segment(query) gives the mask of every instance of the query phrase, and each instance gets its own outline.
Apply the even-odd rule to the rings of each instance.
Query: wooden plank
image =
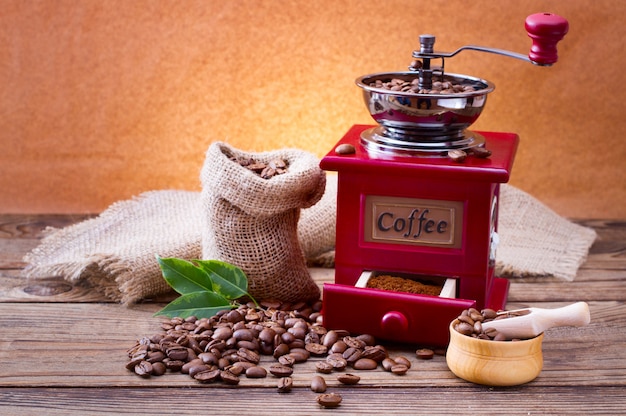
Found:
[[[590,249],[589,259],[583,267],[588,268],[622,270],[626,269],[626,222],[614,220],[582,220],[577,223],[596,229],[598,236],[596,240]]]
[[[0,387],[69,387],[73,386],[90,387],[192,387],[199,384],[185,375],[175,373],[144,380],[125,369],[127,358],[126,352],[138,339],[159,333],[161,319],[151,316],[161,305],[143,304],[131,309],[115,304],[92,304],[70,303],[50,304],[6,303],[0,305],[0,323],[3,335],[0,341]],[[591,304],[592,324],[583,328],[565,328],[549,330],[544,338],[544,370],[532,384],[536,386],[564,386],[589,385],[626,386],[626,322],[621,318],[626,312],[626,305],[622,302],[597,302]],[[391,356],[404,355],[412,361],[411,371],[404,376],[397,376],[381,370],[359,372],[362,386],[420,386],[459,387],[468,384],[453,375],[448,369],[443,355],[426,361],[415,358],[416,346],[388,345]],[[297,387],[306,387],[315,373],[315,358],[296,366],[294,381]],[[241,387],[255,387],[274,388],[276,379],[270,377],[263,379],[242,379]],[[263,365],[269,366],[275,359],[264,356]],[[331,374],[327,383],[332,386],[339,386]],[[546,307],[563,306],[558,303],[540,305]]]
[[[624,241],[626,238],[626,221],[613,219],[579,219],[574,221],[575,222],[581,225],[595,229],[598,233],[598,241],[604,240],[605,238],[610,241]]]
[[[511,287],[509,293],[509,302],[524,302],[528,304],[534,302],[567,301],[626,300],[626,285],[616,285],[614,278],[603,280],[586,279],[579,281],[567,282],[557,279],[546,278],[524,279],[511,278]],[[66,281],[59,277],[53,277],[38,279],[27,279],[19,275],[19,268],[18,269],[0,270],[0,302],[109,302],[110,300],[93,288],[83,283],[74,284]],[[332,283],[334,279],[334,269],[312,268],[310,272],[312,277],[320,287],[325,283]],[[164,296],[159,299],[166,302],[172,296]]]
[[[29,279],[20,275],[20,269],[0,269],[0,302],[38,302],[42,303],[63,302],[110,302],[112,301],[86,282],[75,283],[66,281],[60,276],[52,276],[44,278]],[[325,282],[334,282],[334,269],[322,268],[309,268],[310,273],[315,282],[321,287]],[[167,302],[175,297],[175,292],[150,300],[154,302]]]
[[[0,269],[17,268],[24,267],[25,263],[22,260],[23,255],[35,247],[41,238],[43,230],[48,227],[61,228],[95,216],[92,214],[72,214],[68,215],[62,214],[0,214]]]
[[[617,282],[623,280],[624,276],[624,273],[622,269],[602,269],[592,268],[588,266],[588,262],[592,260],[590,260],[582,265],[573,281],[580,282],[587,282],[610,281]],[[511,282],[520,283],[565,283],[565,280],[551,276],[525,276],[523,277],[509,277]]]
[[[96,216],[96,214],[87,214],[0,214],[0,238],[39,238],[43,229],[48,227],[61,228]]]
[[[525,302],[529,303],[557,301],[592,301],[613,300],[626,301],[626,285],[617,283],[614,281],[587,282],[577,282],[579,281],[567,282],[533,283],[519,283],[512,280],[509,293],[508,302]]]
[[[229,388],[183,388],[177,387],[153,389],[147,388],[111,388],[107,389],[91,388],[70,389],[60,388],[0,388],[0,413],[18,416],[41,414],[52,416],[74,414],[108,414],[125,415],[148,414],[171,415],[191,415],[208,414],[213,415],[252,414],[260,416],[328,414],[373,415],[466,415],[470,414],[519,415],[622,415],[626,409],[626,390],[621,387],[540,387],[526,386],[513,389],[496,389],[477,386],[464,386],[452,389],[445,389],[429,386],[397,389],[379,386],[375,387],[349,387],[333,388],[328,390],[341,394],[343,400],[340,408],[324,410],[316,404],[317,395],[306,388],[296,388],[291,393],[281,394],[269,389],[251,389],[245,390]]]
[[[59,276],[53,277],[32,279],[26,278],[20,275],[20,269],[11,269],[7,270],[0,270],[0,302],[39,302],[43,303],[52,302],[107,302],[111,301],[98,291],[84,283],[72,283],[65,280]]]

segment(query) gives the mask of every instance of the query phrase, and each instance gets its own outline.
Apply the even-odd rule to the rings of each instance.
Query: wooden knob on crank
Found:
[[[532,40],[532,45],[528,57],[535,64],[543,66],[549,66],[556,62],[558,58],[556,44],[567,34],[569,27],[568,21],[564,18],[555,14],[549,13],[536,13],[527,17],[525,23],[525,28],[529,36]]]

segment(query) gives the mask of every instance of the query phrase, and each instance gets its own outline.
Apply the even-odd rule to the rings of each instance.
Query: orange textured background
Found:
[[[1,0],[0,19],[0,212],[100,212],[112,203],[152,189],[200,189],[199,174],[208,144],[219,139],[251,152],[297,146],[322,157],[352,124],[372,123],[353,79],[366,73],[405,70],[423,32],[437,35],[436,50],[451,51],[468,43],[527,53],[530,43],[523,26],[526,15],[547,10],[568,18],[571,31],[559,45],[559,62],[551,68],[541,68],[514,59],[468,51],[446,61],[447,71],[487,78],[497,86],[474,130],[517,132],[522,138],[510,183],[530,193],[562,215],[569,217],[626,218],[626,147],[624,143],[626,89],[623,85],[626,2],[622,0],[401,1],[333,0],[308,1],[232,0],[132,0]]]

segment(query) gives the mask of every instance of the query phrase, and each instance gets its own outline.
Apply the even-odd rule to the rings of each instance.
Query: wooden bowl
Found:
[[[511,386],[523,384],[534,380],[542,370],[543,364],[542,345],[543,333],[536,337],[530,339],[518,341],[498,341],[484,340],[470,337],[457,332],[453,327],[458,320],[454,320],[450,325],[450,341],[446,355],[446,359],[449,369],[457,376],[467,381],[479,384],[493,386]]]

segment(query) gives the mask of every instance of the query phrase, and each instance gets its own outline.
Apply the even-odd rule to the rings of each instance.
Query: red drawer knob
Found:
[[[396,311],[390,311],[383,316],[381,320],[381,329],[386,333],[390,334],[394,334],[400,332],[405,332],[409,329],[409,324],[408,320],[405,315],[400,312]]]

